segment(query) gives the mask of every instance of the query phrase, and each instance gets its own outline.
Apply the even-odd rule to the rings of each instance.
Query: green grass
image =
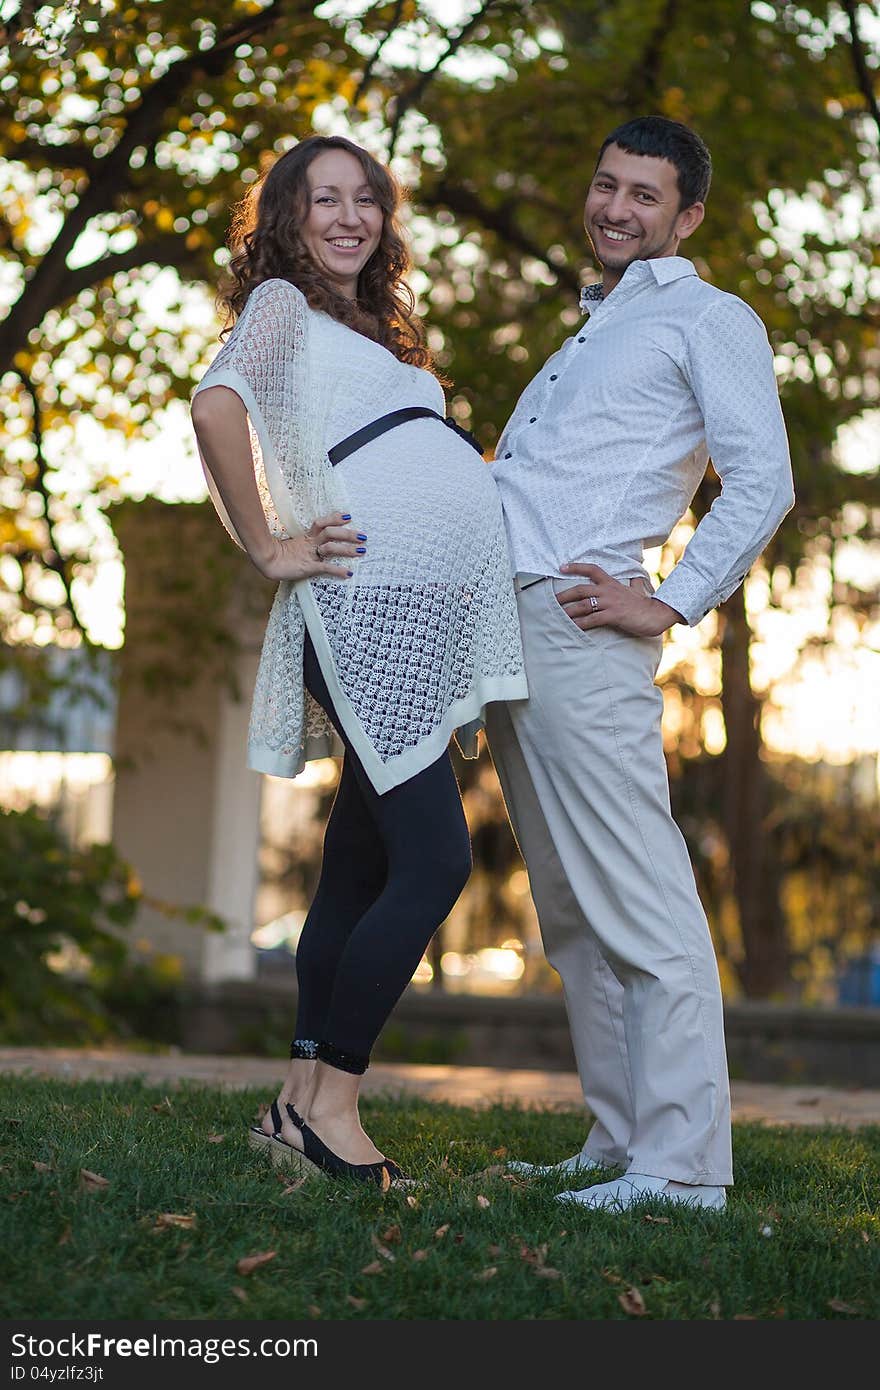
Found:
[[[505,1181],[494,1149],[541,1162],[575,1151],[583,1138],[580,1116],[496,1106],[482,1111],[414,1101],[373,1100],[361,1106],[366,1125],[379,1143],[423,1184],[409,1204],[406,1193],[312,1180],[290,1193],[263,1156],[248,1150],[244,1132],[265,1094],[185,1087],[165,1092],[133,1083],[64,1083],[2,1077],[0,1081],[0,1243],[4,1261],[0,1313],[4,1318],[225,1319],[626,1319],[621,1297],[635,1286],[648,1318],[875,1319],[880,1315],[880,1126],[852,1132],[739,1126],[734,1134],[737,1183],[724,1214],[649,1208],[619,1216],[562,1208],[553,1198],[561,1183]],[[238,1259],[270,1250],[276,1257],[245,1276],[235,1269]],[[161,1213],[196,1217],[193,1227],[156,1227]],[[107,1178],[107,1188],[84,1190],[82,1168]]]

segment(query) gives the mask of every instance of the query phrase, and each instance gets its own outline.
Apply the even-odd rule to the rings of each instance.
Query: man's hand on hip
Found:
[[[686,621],[677,610],[650,595],[643,580],[634,579],[625,584],[613,578],[595,564],[571,563],[560,566],[561,573],[584,578],[586,582],[560,592],[555,597],[568,616],[581,630],[609,626],[637,637],[650,637],[660,635],[674,624]]]

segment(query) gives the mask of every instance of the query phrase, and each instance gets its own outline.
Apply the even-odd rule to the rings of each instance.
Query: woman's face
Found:
[[[330,149],[317,156],[307,170],[309,204],[307,214],[301,229],[302,240],[317,267],[346,297],[355,298],[359,274],[379,244],[383,227],[383,211],[365,178],[364,171],[358,159],[343,149]]]

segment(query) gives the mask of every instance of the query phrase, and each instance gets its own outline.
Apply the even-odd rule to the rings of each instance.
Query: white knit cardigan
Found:
[[[485,592],[481,603],[496,610],[485,614],[463,697],[460,673],[455,688],[438,692],[442,717],[427,731],[425,712],[399,673],[385,676],[385,686],[372,693],[371,708],[378,708],[397,735],[402,718],[410,720],[400,747],[390,756],[385,739],[369,738],[336,673],[340,651],[332,648],[310,580],[281,582],[270,614],[257,675],[248,739],[248,763],[255,770],[286,777],[297,776],[307,759],[329,753],[333,729],[303,685],[303,642],[306,623],[339,719],[377,791],[387,792],[441,754],[455,730],[466,756],[476,756],[476,733],[486,700],[524,698],[527,693],[499,501],[498,530],[503,550],[493,568],[504,571]],[[330,400],[338,384],[331,372],[316,369],[310,337],[324,328],[298,288],[286,281],[272,278],[255,287],[232,331],[194,392],[225,385],[237,393],[247,410],[255,479],[271,533],[293,537],[306,529],[315,517],[349,510],[339,477],[325,453]],[[235,542],[241,544],[200,450],[210,494],[220,518]],[[335,593],[351,594],[359,581],[328,581]]]

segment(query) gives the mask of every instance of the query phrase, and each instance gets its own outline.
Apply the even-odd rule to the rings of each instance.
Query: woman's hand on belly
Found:
[[[343,580],[351,577],[352,572],[344,565],[333,561],[366,553],[366,535],[344,525],[352,518],[345,514],[335,513],[330,516],[316,519],[305,534],[292,538],[271,537],[264,554],[252,557],[257,568],[266,578],[276,581],[323,577]]]

